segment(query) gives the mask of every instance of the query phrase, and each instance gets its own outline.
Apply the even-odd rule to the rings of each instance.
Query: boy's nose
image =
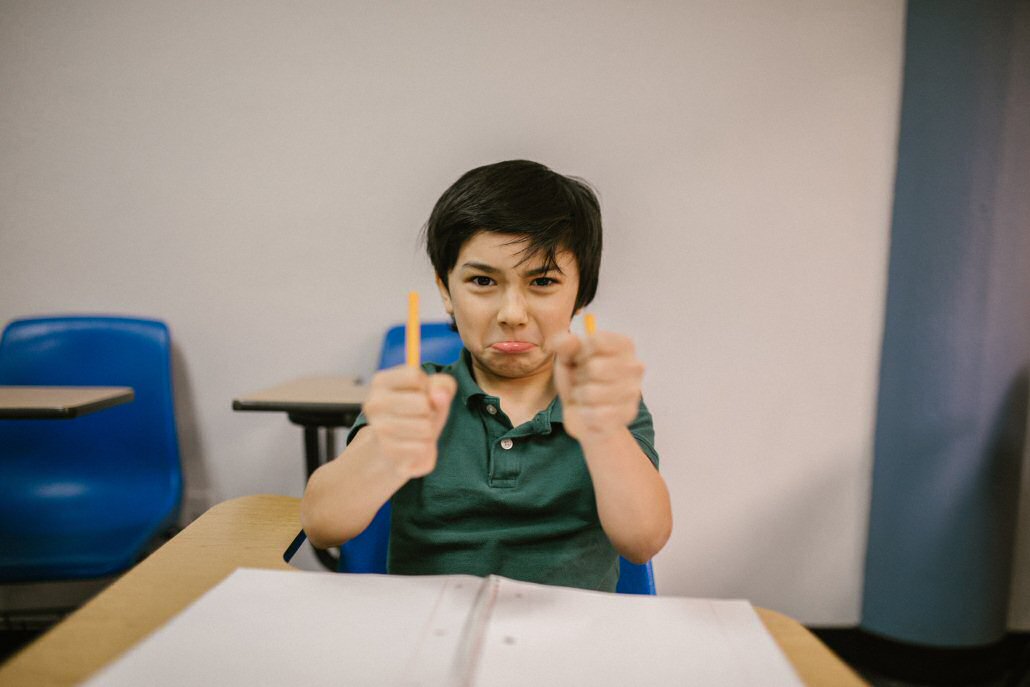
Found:
[[[524,324],[528,321],[528,315],[525,300],[522,295],[515,290],[508,290],[504,296],[497,317],[498,323],[507,326],[518,326]]]

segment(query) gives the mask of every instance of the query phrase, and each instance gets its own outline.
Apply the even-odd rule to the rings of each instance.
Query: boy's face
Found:
[[[557,268],[545,272],[542,254],[523,261],[526,244],[511,235],[480,232],[467,241],[460,250],[455,267],[449,272],[447,285],[437,280],[446,310],[453,316],[463,342],[472,355],[477,379],[483,383],[482,373],[497,378],[511,379],[552,374],[553,354],[545,345],[554,334],[567,331],[574,313],[579,284],[578,264],[570,251],[559,251],[556,256]]]

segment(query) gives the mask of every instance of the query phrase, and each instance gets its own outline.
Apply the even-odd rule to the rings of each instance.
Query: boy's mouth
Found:
[[[490,348],[502,353],[510,354],[523,353],[535,347],[536,345],[530,342],[518,341],[502,341],[491,344]]]

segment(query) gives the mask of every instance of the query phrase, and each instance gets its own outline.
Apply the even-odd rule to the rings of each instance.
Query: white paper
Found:
[[[339,686],[350,685],[424,687],[454,684],[452,674],[466,619],[483,579],[471,576],[434,576],[412,577],[239,569],[164,626],[86,683],[91,686],[266,685]]]
[[[155,685],[335,685],[426,687],[473,684],[482,687],[568,685],[620,685],[793,686],[802,684],[748,602],[609,594],[519,582],[495,576],[484,578],[460,575],[411,577],[238,569],[183,612],[91,679],[88,687]]]
[[[495,597],[474,674],[475,684],[496,687],[532,685],[642,685],[795,686],[802,683],[748,602],[738,601],[610,594],[526,583],[491,576],[486,582],[496,585]]]

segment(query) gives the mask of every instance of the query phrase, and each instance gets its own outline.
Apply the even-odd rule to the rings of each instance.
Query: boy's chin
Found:
[[[513,355],[490,352],[479,360],[480,364],[488,372],[496,376],[511,379],[517,379],[538,374],[543,368],[547,367],[553,356],[538,349],[524,354]]]

